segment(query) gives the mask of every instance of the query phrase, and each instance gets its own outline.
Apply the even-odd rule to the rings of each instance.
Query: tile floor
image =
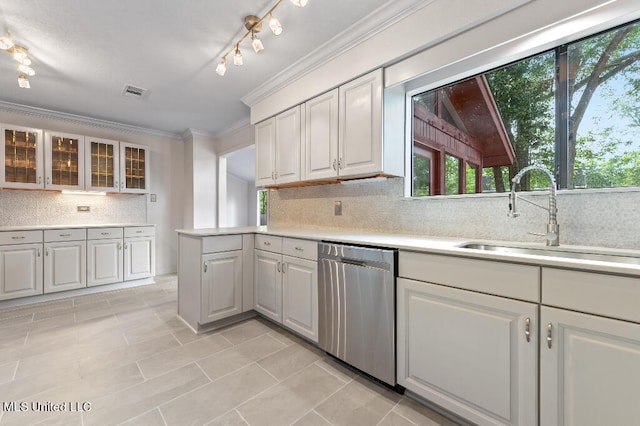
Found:
[[[176,316],[176,276],[156,276],[156,284],[17,307],[0,308],[0,425],[46,424],[51,425],[333,425],[453,425],[450,421],[406,397],[393,392],[355,374],[306,342],[262,319],[254,319],[207,334],[195,335]]]

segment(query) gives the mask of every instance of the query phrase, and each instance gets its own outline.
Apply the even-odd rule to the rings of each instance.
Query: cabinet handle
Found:
[[[144,232],[141,230],[136,230],[135,233],[139,233],[137,234],[142,233]]]
[[[39,176],[38,179],[38,184],[42,184],[42,176]]]
[[[546,337],[548,348],[552,348],[552,324],[550,323],[548,323],[547,328],[547,337]]]
[[[305,250],[301,247],[295,247],[295,250],[303,252],[301,251],[303,251]]]
[[[50,183],[50,178],[51,177],[47,176],[46,181],[46,185],[49,185]]]
[[[120,243],[118,243],[118,250],[121,250],[122,248],[122,244]]]
[[[277,262],[277,270],[280,274],[281,270],[281,262]]]
[[[336,170],[337,170],[337,161],[335,158],[333,161],[333,169]]]
[[[66,234],[59,234],[60,237],[70,237],[73,235],[69,233],[64,233]]]
[[[128,247],[128,243],[124,243],[124,249],[126,250]]]
[[[14,240],[21,240],[25,239],[25,236],[12,236],[14,237],[10,237]]]
[[[525,337],[527,342],[530,342],[531,340],[531,334],[530,329],[531,321],[529,317],[528,316],[525,320]]]
[[[282,273],[284,274],[286,271],[286,267],[287,263],[283,263],[282,266]]]
[[[203,266],[204,273],[207,273],[207,264],[208,263],[204,262],[204,268]]]
[[[273,170],[271,174],[271,179],[274,180],[275,180],[275,173]]]
[[[120,182],[116,181],[114,183],[114,188],[118,188],[119,187],[119,183]]]
[[[39,247],[37,250],[37,257],[41,257],[41,250]]]
[[[266,241],[264,241],[263,244],[267,246],[269,246],[272,244],[270,242]]]
[[[344,169],[344,166],[342,158],[341,157],[338,161],[338,166],[340,170]]]
[[[278,173],[276,170],[274,173],[275,178],[274,176],[275,181],[276,180],[278,179]]]
[[[49,256],[49,249],[48,247],[45,251],[45,255],[48,256]]]
[[[111,235],[111,233],[109,232],[102,232],[101,235],[106,236]]]

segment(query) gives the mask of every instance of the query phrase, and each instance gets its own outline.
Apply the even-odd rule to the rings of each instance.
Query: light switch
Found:
[[[77,211],[80,212],[89,212],[90,210],[90,206],[77,206]]]
[[[150,194],[150,202],[157,202],[157,194]]]

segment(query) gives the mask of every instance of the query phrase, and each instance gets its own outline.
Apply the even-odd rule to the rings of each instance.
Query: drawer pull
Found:
[[[270,242],[266,241],[264,241],[263,244],[267,246],[269,246],[272,244]]]
[[[546,336],[548,348],[552,348],[552,324],[550,323],[548,323],[547,328],[547,338]]]
[[[14,237],[10,237],[14,240],[22,240],[26,238],[25,236],[12,236]]]
[[[145,232],[141,230],[136,230],[136,234],[137,232],[139,234]]]
[[[112,234],[109,232],[102,232],[101,235],[106,236],[108,236]]]
[[[528,316],[525,320],[525,337],[527,342],[530,342],[531,340],[531,333],[530,329],[531,321],[529,317]]]
[[[64,233],[66,234],[59,234],[60,237],[70,237],[73,235],[69,233]]]
[[[295,250],[303,252],[305,250],[301,247],[295,247]]]

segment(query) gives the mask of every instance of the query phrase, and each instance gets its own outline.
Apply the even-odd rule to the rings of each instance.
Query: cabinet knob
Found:
[[[552,324],[550,323],[548,323],[547,328],[547,337],[546,337],[548,348],[552,348]]]
[[[529,317],[528,316],[525,320],[525,337],[527,342],[530,342],[531,340],[531,333],[530,329],[531,321]]]
[[[270,246],[271,244],[271,243],[267,241],[262,242],[265,244],[263,245]]]

